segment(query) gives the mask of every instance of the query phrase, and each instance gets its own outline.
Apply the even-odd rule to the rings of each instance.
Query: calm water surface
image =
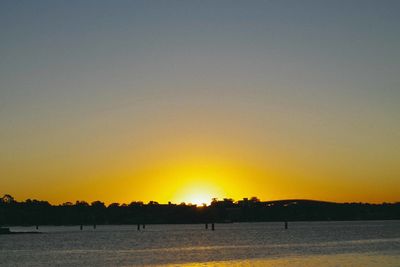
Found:
[[[283,223],[250,223],[216,224],[216,231],[205,230],[203,225],[147,225],[145,230],[137,231],[135,226],[98,226],[95,231],[90,225],[80,231],[79,226],[69,227],[39,227],[42,234],[0,235],[0,266],[132,266],[136,265],[191,266],[400,266],[400,221],[358,221],[356,222],[290,222],[288,230],[283,229]],[[34,231],[34,227],[12,227],[11,231]]]

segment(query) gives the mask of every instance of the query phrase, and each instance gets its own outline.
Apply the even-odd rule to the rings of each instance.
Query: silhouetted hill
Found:
[[[400,203],[385,203],[379,204],[357,203],[339,203],[298,199],[267,201],[261,201],[255,197],[234,202],[233,199],[213,200],[211,205],[199,207],[189,204],[162,204],[152,201],[146,204],[142,202],[133,202],[129,204],[113,203],[107,206],[102,201],[95,201],[90,204],[83,201],[78,201],[74,204],[69,202],[59,205],[51,205],[48,201],[29,200],[18,202],[11,195],[6,195],[0,199],[0,225],[66,225],[89,224],[117,224],[158,223],[194,223],[217,222],[245,222],[268,221],[303,221],[326,220],[385,220],[400,219]]]

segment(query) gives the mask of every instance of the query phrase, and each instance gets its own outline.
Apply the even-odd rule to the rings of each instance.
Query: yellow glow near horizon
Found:
[[[239,176],[243,175],[234,162],[224,161],[209,157],[208,159],[192,156],[187,154],[186,158],[182,158],[178,159],[165,161],[157,166],[159,168],[152,168],[147,172],[141,174],[148,177],[162,189],[158,195],[158,201],[163,202],[171,201],[174,203],[179,203],[184,202],[198,205],[211,204],[212,198],[239,197],[246,186],[243,183],[243,179],[239,179]]]
[[[204,204],[209,205],[214,197],[218,197],[219,196],[224,195],[223,191],[216,185],[209,183],[195,182],[191,182],[188,184],[183,186],[177,194],[175,201],[178,202],[182,202],[194,204],[198,206],[202,206]]]

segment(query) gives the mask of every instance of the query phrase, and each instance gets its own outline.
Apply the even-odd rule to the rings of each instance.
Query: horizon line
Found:
[[[108,202],[100,200],[96,200],[89,202],[85,200],[75,200],[75,202],[68,201],[57,203],[53,203],[47,200],[31,198],[26,198],[28,199],[18,201],[10,194],[3,194],[3,197],[0,197],[0,202],[3,202],[4,197],[11,197],[14,202],[21,203],[31,201],[46,202],[54,206],[61,206],[67,204],[86,203],[90,205],[96,202],[100,202],[107,206],[114,204],[125,205],[129,205],[133,203],[140,203],[146,205],[152,204],[165,205],[183,205],[194,206],[198,207],[211,206],[214,200],[218,202],[231,201],[236,204],[242,201],[255,202],[265,203],[278,202],[308,201],[315,202],[329,203],[336,204],[368,204],[372,205],[387,204],[396,204],[400,203],[400,201],[386,202],[387,201],[379,202],[348,201],[341,202],[324,200],[301,198],[273,199],[271,200],[262,200],[259,198],[254,196],[250,197],[244,197],[241,199],[236,200],[232,198],[211,198],[209,204],[205,203],[199,204],[183,201],[177,203],[177,202],[168,201],[166,202],[161,202],[154,200],[150,200],[146,202],[141,200],[133,200],[129,203],[123,202]]]

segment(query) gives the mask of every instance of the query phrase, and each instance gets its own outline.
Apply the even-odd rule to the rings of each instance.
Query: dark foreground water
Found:
[[[0,266],[131,266],[135,265],[200,266],[400,266],[400,221],[358,221],[356,222],[290,222],[288,230],[283,229],[283,223],[250,223],[216,224],[216,231],[205,230],[203,225],[147,225],[145,230],[138,232],[135,226],[97,226],[96,231],[90,225],[80,231],[79,226],[69,227],[40,227],[41,234],[0,235]],[[34,227],[11,227],[12,231],[34,231]]]

